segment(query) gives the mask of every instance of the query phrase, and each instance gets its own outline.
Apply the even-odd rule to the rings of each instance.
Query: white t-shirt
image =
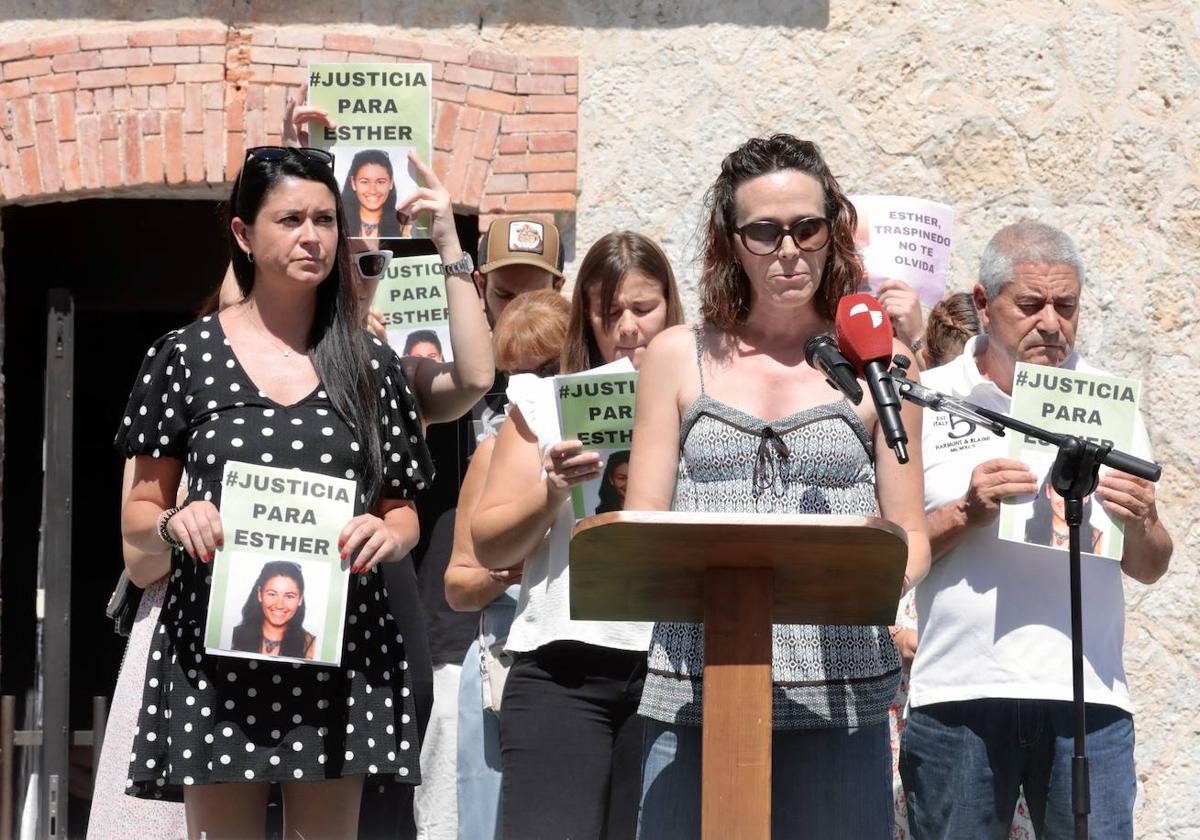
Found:
[[[909,700],[912,707],[944,702],[987,698],[1072,699],[1069,575],[1068,554],[999,539],[995,522],[971,531],[957,546],[933,563],[929,574],[916,589],[919,641],[912,672]],[[1123,664],[1124,608],[1121,567],[1117,561],[1084,554],[1081,563],[1085,701],[1110,705],[1132,712]],[[974,466],[991,459],[1008,457],[1009,439],[942,412],[926,412],[922,425],[926,512],[957,500],[966,492]],[[976,347],[987,338],[971,338],[958,359],[921,375],[925,387],[1007,414],[1012,399],[980,374],[975,360]],[[1139,416],[1132,454],[1149,458],[1149,439]],[[1061,367],[1091,373],[1103,373],[1071,354]]]
[[[529,652],[551,642],[567,640],[623,650],[648,651],[652,624],[647,622],[580,621],[571,619],[569,607],[569,541],[576,519],[568,496],[538,551],[525,562],[516,614],[506,644],[507,651]],[[526,423],[538,439],[539,451],[543,458],[550,447],[561,440],[553,378],[540,379],[532,374],[520,374],[510,379],[507,393],[511,404],[519,408]],[[626,358],[594,370],[598,372],[617,373],[632,371],[632,365]]]

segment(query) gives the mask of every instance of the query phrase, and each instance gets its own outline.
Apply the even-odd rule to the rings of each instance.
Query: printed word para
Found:
[[[259,519],[265,518],[270,521],[294,524],[317,525],[315,513],[310,509],[303,509],[273,505],[269,506],[261,503],[253,503],[252,508],[252,518]]]
[[[605,420],[632,420],[634,416],[634,407],[627,404],[614,405],[588,406],[588,421]]]
[[[440,287],[434,286],[419,286],[389,290],[389,300],[394,303],[398,301],[404,302],[440,299],[444,296]]]
[[[1092,425],[1102,425],[1101,416],[1099,410],[1075,406],[1056,405],[1048,402],[1043,402],[1041,410],[1041,418],[1052,417],[1056,420],[1067,421]]]

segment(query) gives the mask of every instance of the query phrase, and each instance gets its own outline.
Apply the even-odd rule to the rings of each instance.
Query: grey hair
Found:
[[[1040,222],[1019,222],[1000,229],[987,244],[980,258],[979,281],[985,289],[988,300],[993,300],[1012,279],[1013,267],[1016,263],[1066,264],[1074,267],[1082,287],[1085,277],[1085,271],[1077,249],[1069,235],[1057,228]]]

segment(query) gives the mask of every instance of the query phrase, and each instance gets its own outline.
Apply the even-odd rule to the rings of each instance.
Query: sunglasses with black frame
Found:
[[[785,235],[790,236],[798,249],[807,252],[818,251],[829,242],[831,231],[831,222],[823,217],[804,217],[793,222],[791,226],[786,227],[772,221],[766,220],[755,221],[735,229],[746,249],[752,254],[763,256],[775,253],[780,247]]]
[[[334,155],[330,151],[309,147],[267,146],[250,147],[246,151],[246,160],[253,158],[266,161],[278,161],[293,155],[302,157],[312,161],[327,165],[332,168],[334,164]]]

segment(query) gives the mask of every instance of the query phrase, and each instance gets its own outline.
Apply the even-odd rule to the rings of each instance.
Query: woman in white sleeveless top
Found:
[[[471,524],[478,558],[484,566],[500,569],[525,561],[520,600],[506,647],[516,655],[504,692],[501,716],[502,830],[504,837],[632,838],[640,780],[641,723],[636,714],[645,672],[649,624],[572,621],[569,612],[568,540],[575,520],[569,498],[573,486],[598,477],[603,467],[596,452],[582,452],[579,440],[560,440],[553,380],[526,375],[511,378],[508,392],[513,408],[499,436],[483,496]],[[636,368],[647,343],[666,327],[682,322],[682,310],[669,262],[657,244],[638,234],[622,232],[606,235],[590,249],[579,269],[562,367],[564,374],[611,364],[615,370]]]

